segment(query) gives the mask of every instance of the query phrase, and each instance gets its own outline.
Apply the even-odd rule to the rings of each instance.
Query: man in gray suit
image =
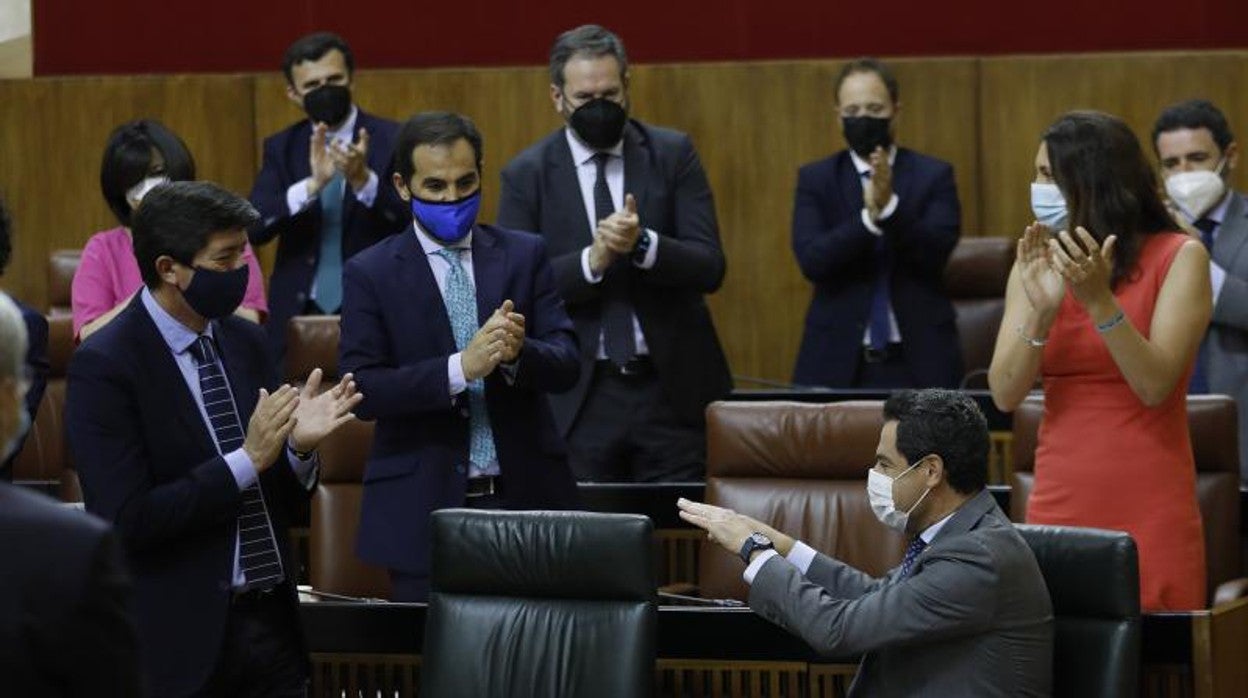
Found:
[[[1189,100],[1167,107],[1158,117],[1152,134],[1170,206],[1178,221],[1209,248],[1214,304],[1213,318],[1201,346],[1188,392],[1230,394],[1239,404],[1240,461],[1242,479],[1248,482],[1248,247],[1248,201],[1229,187],[1230,175],[1237,165],[1238,147],[1224,114],[1207,100]]]
[[[711,539],[749,562],[743,577],[751,586],[748,603],[758,614],[801,637],[822,655],[864,655],[850,696],[1049,696],[1052,689],[1053,614],[1046,586],[1032,552],[984,488],[989,441],[986,420],[972,399],[948,389],[898,392],[884,404],[885,422],[866,489],[874,512],[882,523],[913,537],[901,565],[877,580],[749,517],[721,508],[680,499],[681,518],[707,531]]]

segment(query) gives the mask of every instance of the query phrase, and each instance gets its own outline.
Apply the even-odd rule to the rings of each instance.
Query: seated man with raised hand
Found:
[[[680,499],[681,518],[707,531],[708,537],[749,563],[743,575],[750,585],[749,604],[758,614],[798,635],[820,653],[835,656],[864,655],[849,695],[906,695],[1045,696],[1051,693],[1053,615],[1046,585],[1032,552],[985,488],[989,441],[986,420],[972,399],[956,391],[934,390],[898,392],[884,404],[885,422],[866,486],[872,509],[881,522],[912,537],[901,565],[877,580],[751,518],[727,509]]]

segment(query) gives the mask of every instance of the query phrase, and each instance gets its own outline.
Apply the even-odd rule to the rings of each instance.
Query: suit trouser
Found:
[[[302,644],[295,630],[297,618],[293,618],[280,586],[266,593],[252,592],[232,598],[225,633],[225,637],[216,666],[206,685],[198,695],[202,698],[243,698],[247,697],[300,698],[308,695],[308,678]]]

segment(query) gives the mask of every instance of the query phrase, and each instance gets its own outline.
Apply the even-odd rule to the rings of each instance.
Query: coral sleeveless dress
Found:
[[[1086,526],[1130,532],[1138,547],[1142,606],[1145,610],[1193,610],[1206,606],[1206,568],[1203,529],[1196,497],[1195,472],[1186,413],[1186,389],[1191,366],[1163,403],[1150,409],[1132,392],[1086,312],[1068,291],[1049,335],[1042,362],[1045,406],[1035,457],[1035,485],[1027,506],[1028,523]],[[1120,283],[1114,294],[1128,321],[1147,339],[1158,294],[1180,246],[1191,238],[1178,232],[1145,236],[1135,275]]]

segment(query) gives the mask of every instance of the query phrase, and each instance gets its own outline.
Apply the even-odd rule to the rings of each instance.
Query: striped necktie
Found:
[[[242,506],[238,519],[239,563],[249,590],[272,588],[283,579],[282,565],[264,498],[258,480],[242,490]],[[227,454],[243,446],[245,435],[211,338],[202,334],[190,348],[197,366],[203,404],[213,430],[215,440],[221,453]]]

